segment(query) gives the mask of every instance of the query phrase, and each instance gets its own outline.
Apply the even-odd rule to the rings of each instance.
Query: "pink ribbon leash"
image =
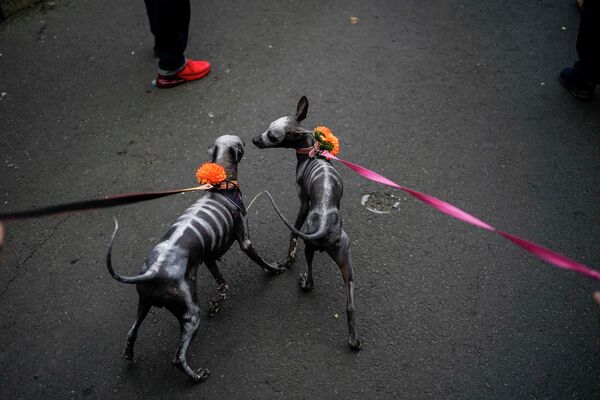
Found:
[[[454,218],[475,226],[497,234],[507,239],[528,252],[533,254],[544,261],[557,267],[575,272],[593,279],[600,281],[600,272],[589,267],[552,250],[512,234],[500,230],[464,211],[453,205],[429,195],[402,186],[375,172],[356,164],[340,159],[326,151],[321,151],[320,154],[326,157],[339,161],[360,175],[372,181],[401,190],[436,209]]]

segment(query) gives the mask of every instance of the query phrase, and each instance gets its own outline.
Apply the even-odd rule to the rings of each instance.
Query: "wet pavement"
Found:
[[[305,126],[328,125],[341,140],[341,157],[373,169],[403,185],[447,200],[501,229],[530,239],[599,269],[600,265],[600,100],[586,103],[575,100],[556,82],[559,70],[574,61],[578,14],[572,1],[501,2],[473,1],[424,2],[420,1],[193,1],[188,56],[208,58],[215,68],[205,79],[163,92],[151,87],[155,64],[143,2],[57,0],[17,14],[0,26],[0,212],[121,193],[192,186],[196,168],[207,159],[206,147],[220,134],[238,134],[247,141],[246,156],[240,165],[240,182],[246,201],[268,189],[291,219],[298,208],[294,178],[295,155],[289,150],[257,150],[249,140],[276,118],[292,113],[301,94],[311,102]],[[115,215],[122,226],[113,251],[114,268],[122,274],[136,274],[147,252],[198,194],[184,194],[121,208],[9,223],[0,269],[0,399],[157,399],[161,398],[228,399],[564,399],[600,398],[600,311],[590,296],[600,283],[544,264],[503,239],[449,218],[403,194],[366,181],[339,164],[345,187],[341,216],[353,243],[358,327],[364,349],[353,353],[346,344],[345,299],[340,273],[325,253],[315,256],[315,289],[306,294],[297,287],[298,274],[307,268],[302,256],[291,270],[272,278],[233,247],[220,263],[231,293],[219,316],[208,318],[208,302],[217,288],[205,267],[198,273],[198,291],[202,306],[201,325],[188,354],[191,366],[211,369],[210,380],[196,386],[170,364],[180,332],[176,321],[166,310],[154,309],[140,329],[134,362],[119,358],[136,311],[136,289],[113,280],[106,271],[105,256]],[[283,260],[289,234],[263,196],[248,212],[254,247],[268,260]],[[384,214],[371,213],[361,203],[363,196],[376,194],[398,197],[399,206]]]

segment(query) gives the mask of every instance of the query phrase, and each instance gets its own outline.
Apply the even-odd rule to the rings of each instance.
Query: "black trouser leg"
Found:
[[[585,75],[597,83],[600,83],[600,0],[585,0],[584,7],[581,18],[576,46],[580,60],[573,65],[578,73]]]
[[[187,45],[189,24],[190,20],[190,0],[144,0],[149,20],[151,30],[155,38],[155,46],[159,56],[159,68],[162,70],[171,71],[176,70],[185,64],[184,52]]]
[[[155,25],[154,20],[154,0],[144,0],[146,8],[148,18],[151,32],[154,35],[156,35],[154,25]]]

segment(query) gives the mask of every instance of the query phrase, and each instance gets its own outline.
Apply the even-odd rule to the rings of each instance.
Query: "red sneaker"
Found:
[[[159,74],[154,82],[155,86],[159,88],[171,88],[187,82],[199,79],[207,75],[210,71],[211,67],[209,62],[201,60],[187,60],[186,64],[182,70],[173,75],[163,75]]]

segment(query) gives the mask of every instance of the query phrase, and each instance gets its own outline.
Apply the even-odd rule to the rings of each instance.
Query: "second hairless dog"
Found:
[[[226,296],[228,286],[216,263],[236,240],[244,252],[263,269],[272,273],[279,273],[284,269],[265,262],[254,249],[249,239],[248,224],[237,184],[237,166],[244,153],[242,139],[233,135],[226,135],[218,138],[209,150],[211,160],[223,166],[227,173],[229,180],[222,183],[220,188],[208,192],[182,214],[161,240],[151,251],[143,265],[141,274],[131,277],[121,276],[114,271],[111,260],[111,252],[118,225],[113,233],[107,256],[107,267],[112,277],[123,283],[136,284],[139,297],[137,317],[127,336],[123,358],[133,359],[134,346],[139,327],[152,306],[168,308],[180,321],[180,342],[172,363],[197,382],[208,379],[209,371],[204,369],[192,370],[187,361],[187,350],[196,333],[200,322],[198,298],[196,288],[196,275],[198,266],[202,263],[206,264],[219,286],[216,300],[210,302],[210,315],[217,312]]]
[[[259,148],[288,148],[297,150],[296,180],[300,202],[300,208],[294,225],[288,222],[273,202],[276,211],[292,232],[286,265],[290,267],[296,257],[298,244],[297,237],[303,238],[305,245],[305,254],[307,265],[307,273],[300,276],[300,285],[303,290],[313,289],[312,261],[315,251],[326,251],[340,268],[346,288],[347,306],[347,320],[349,331],[349,345],[354,349],[360,349],[360,341],[357,334],[355,324],[354,282],[350,248],[350,239],[342,227],[342,221],[339,210],[343,189],[341,177],[329,161],[320,156],[310,157],[304,149],[313,147],[315,140],[312,132],[301,127],[300,122],[306,118],[308,107],[308,99],[303,96],[298,103],[295,115],[282,117],[272,122],[267,130],[253,139],[253,143]]]

